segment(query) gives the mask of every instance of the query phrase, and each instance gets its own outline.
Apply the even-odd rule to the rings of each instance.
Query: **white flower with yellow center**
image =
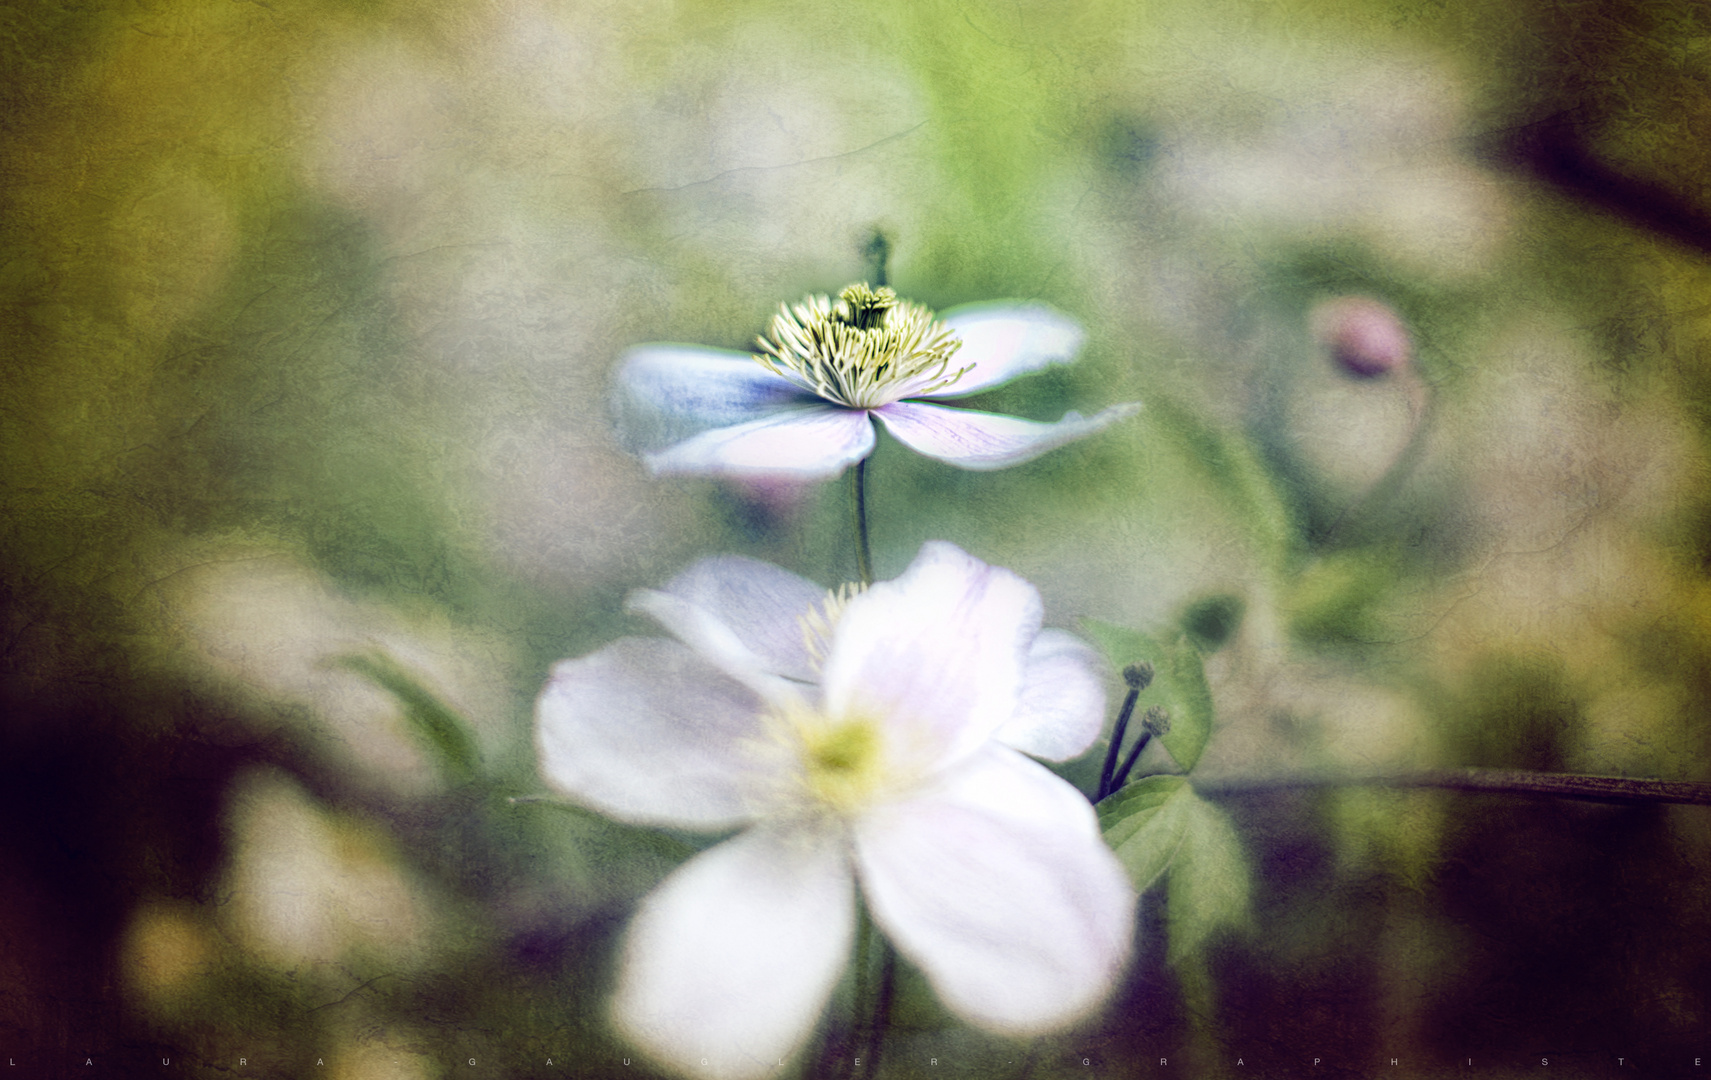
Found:
[[[1090,1013],[1111,991],[1131,951],[1135,893],[1099,833],[1092,807],[1074,788],[1023,753],[1060,761],[1083,751],[1100,733],[1105,701],[1094,653],[1070,634],[1042,628],[1039,595],[1027,581],[936,541],[898,579],[833,596],[777,567],[733,556],[703,560],[659,591],[643,591],[631,601],[680,639],[623,639],[591,655],[557,664],[537,704],[538,742],[547,779],[572,799],[628,822],[706,831],[743,830],[686,862],[643,902],[624,944],[613,1018],[628,1037],[669,1068],[710,1077],[762,1076],[804,1044],[852,952],[858,886],[877,926],[926,976],[944,1003],[971,1024],[999,1033],[1027,1035],[1058,1029]]]
[[[933,403],[980,393],[1027,372],[1073,359],[1083,339],[1077,324],[1045,306],[1016,304],[969,305],[948,311],[938,320],[923,306],[898,299],[892,290],[857,284],[844,289],[836,300],[821,294],[781,308],[755,355],[689,345],[653,344],[630,349],[619,365],[615,400],[623,435],[656,473],[812,480],[830,478],[871,453],[875,445],[874,418],[916,452],[968,469],[994,469],[1019,464],[1134,413],[1139,404],[1117,404],[1088,419],[1072,412],[1052,424]]]

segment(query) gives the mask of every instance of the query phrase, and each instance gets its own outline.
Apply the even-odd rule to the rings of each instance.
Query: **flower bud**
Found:
[[[1413,352],[1411,336],[1394,309],[1381,301],[1361,296],[1344,296],[1322,302],[1314,308],[1310,317],[1311,330],[1316,341],[1327,350],[1340,369],[1356,378],[1377,378],[1409,364]]]

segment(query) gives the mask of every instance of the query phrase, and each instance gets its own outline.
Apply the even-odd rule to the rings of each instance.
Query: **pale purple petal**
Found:
[[[825,704],[832,717],[866,716],[886,724],[889,744],[925,765],[951,761],[982,745],[1015,712],[1027,648],[1039,631],[1041,602],[1034,587],[1008,570],[987,565],[947,542],[928,542],[902,577],[875,585],[849,602],[835,626],[822,677]]]
[[[625,822],[714,830],[747,822],[751,814],[747,793],[769,783],[770,767],[752,750],[761,735],[762,700],[679,643],[663,639],[625,638],[587,656],[556,664],[536,704],[537,738],[543,773],[554,787],[581,803]]]
[[[1135,893],[1117,861],[1101,840],[1093,809],[1074,788],[1039,765],[1003,747],[990,746],[919,797],[875,810],[856,825],[857,872],[875,921],[905,956],[919,966],[948,1008],[982,1029],[1027,1036],[1060,1028],[1085,1017],[1111,993],[1132,949]]]
[[[926,396],[937,399],[956,398],[978,393],[1049,364],[1070,362],[1079,351],[1084,336],[1077,322],[1046,306],[999,302],[960,306],[940,314],[939,321],[957,334],[963,343],[952,359],[952,368],[974,364],[954,385]]]
[[[1138,402],[1112,406],[1087,419],[1072,411],[1054,424],[971,410],[948,408],[920,402],[895,402],[873,410],[893,436],[919,453],[970,470],[990,470],[1020,464],[1067,443],[1086,436],[1140,410]]]
[[[642,455],[655,474],[691,474],[742,477],[777,476],[804,479],[830,479],[872,451],[876,437],[866,412],[827,405],[792,408],[758,420],[708,431],[656,453]]]
[[[848,960],[855,922],[854,891],[847,844],[842,838],[807,831],[756,827],[691,859],[644,901],[627,934],[612,1014],[625,1036],[673,1070],[707,1078],[748,1078],[776,1074],[810,1035]]]
[[[1014,716],[993,735],[998,741],[1036,757],[1063,762],[1079,755],[1099,737],[1103,726],[1106,702],[1099,655],[1091,646],[1065,631],[1047,628],[1035,640],[1027,656],[1020,701]]]
[[[767,563],[738,556],[715,556],[698,561],[659,590],[642,590],[630,596],[629,606],[650,615],[681,640],[728,671],[759,671],[804,682],[817,680],[816,667],[807,647],[802,620],[810,609],[825,602],[826,590],[796,575]]]
[[[651,344],[630,349],[622,356],[615,377],[612,400],[620,441],[633,451],[654,451],[710,429],[724,427],[757,419],[783,408],[815,401],[813,396],[762,366],[749,354],[691,345]]]

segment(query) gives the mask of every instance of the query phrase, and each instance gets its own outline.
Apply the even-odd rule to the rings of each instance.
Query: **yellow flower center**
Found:
[[[883,748],[881,734],[876,725],[865,718],[856,718],[825,725],[801,728],[804,784],[815,803],[846,815],[866,805],[883,785]]]
[[[782,755],[784,768],[778,775],[779,784],[765,799],[774,812],[793,816],[852,818],[907,782],[908,776],[900,774],[884,727],[870,715],[857,714],[835,719],[804,701],[780,707],[768,717],[768,735],[764,743],[766,756]]]
[[[950,369],[950,361],[962,343],[923,306],[898,299],[892,289],[860,283],[844,288],[835,304],[827,295],[809,296],[801,303],[781,306],[766,336],[757,339],[762,352],[755,359],[769,370],[827,399],[850,408],[867,409],[890,403],[905,396],[927,394],[954,384],[969,368]]]

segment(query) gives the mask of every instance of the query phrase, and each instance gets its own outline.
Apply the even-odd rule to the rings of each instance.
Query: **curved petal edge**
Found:
[[[1066,761],[1078,756],[1097,740],[1103,728],[1106,706],[1102,658],[1096,649],[1066,631],[1050,628],[1042,630],[1030,649],[1024,670],[1021,696],[1014,716],[995,733],[994,738],[1006,745],[1047,761]]]
[[[1090,1015],[1113,991],[1132,952],[1136,893],[1115,857],[1101,839],[1093,809],[1074,788],[1038,764],[1002,747],[992,747],[972,758],[934,790],[864,819],[857,828],[857,871],[875,920],[904,954],[921,967],[945,1004],[975,1025],[1003,1034],[1032,1035],[1061,1029]]]
[[[1073,319],[1045,305],[1008,302],[993,302],[956,307],[940,314],[939,321],[963,341],[953,364],[974,366],[955,383],[941,391],[923,396],[933,399],[952,399],[976,394],[1052,364],[1067,363],[1075,358],[1085,338],[1082,329]]]
[[[851,950],[855,923],[854,886],[846,847],[790,829],[758,827],[694,857],[645,900],[627,932],[612,1013],[617,1028],[651,1056],[678,1071],[712,1080],[745,1080],[771,1075],[806,1042],[844,969]]]
[[[1088,418],[1072,411],[1053,424],[973,410],[949,408],[922,402],[896,402],[873,410],[895,438],[922,454],[968,470],[990,470],[1021,464],[1058,447],[1094,433],[1141,410],[1139,403],[1115,404]]]
[[[655,453],[643,454],[644,461],[656,475],[705,475],[738,478],[782,477],[808,480],[832,478],[873,451],[876,436],[866,412],[825,405],[796,407],[756,420],[707,431]]]

